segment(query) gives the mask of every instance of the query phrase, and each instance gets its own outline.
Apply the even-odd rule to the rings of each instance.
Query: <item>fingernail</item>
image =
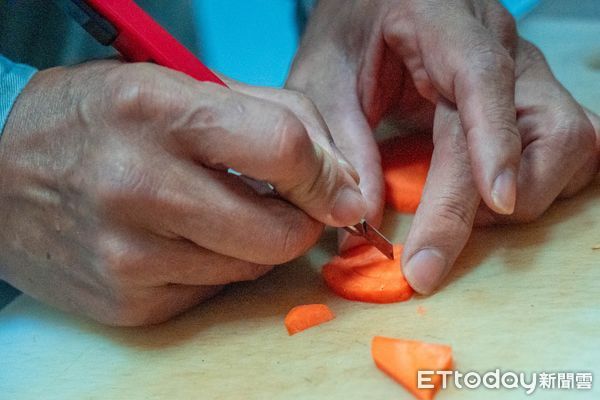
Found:
[[[331,215],[336,224],[340,226],[345,226],[358,223],[366,213],[366,201],[360,192],[353,188],[348,186],[344,186],[340,190],[335,200]]]
[[[440,252],[431,248],[426,248],[418,252],[412,256],[404,267],[404,275],[413,289],[422,294],[430,294],[437,288],[445,276],[446,272],[447,264],[445,259]]]
[[[492,192],[491,194],[493,203],[496,209],[494,211],[502,214],[511,215],[514,211],[516,199],[516,180],[515,173],[510,169],[506,169],[497,177],[493,185]]]

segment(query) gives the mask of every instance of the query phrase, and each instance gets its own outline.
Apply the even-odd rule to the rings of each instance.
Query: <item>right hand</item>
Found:
[[[140,325],[161,322],[215,294],[224,283],[254,279],[270,270],[271,266],[289,261],[305,252],[319,237],[324,224],[340,227],[358,222],[367,208],[357,185],[355,171],[321,143],[328,143],[326,128],[320,123],[307,124],[306,120],[321,121],[314,108],[289,91],[277,94],[286,101],[267,101],[268,95],[252,96],[212,84],[198,82],[182,74],[149,64],[125,64],[115,61],[99,61],[71,68],[56,68],[38,73],[19,96],[8,119],[0,144],[0,276],[29,295],[68,311],[74,311],[111,325]],[[270,182],[283,198],[261,195],[224,170],[230,167],[251,178]],[[289,104],[303,112],[290,112]]]

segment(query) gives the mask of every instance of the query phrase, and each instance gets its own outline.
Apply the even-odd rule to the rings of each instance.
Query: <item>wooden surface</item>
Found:
[[[370,356],[370,339],[375,335],[418,339],[453,345],[458,370],[483,372],[497,368],[522,372],[594,371],[594,392],[538,390],[532,398],[600,398],[600,251],[591,248],[600,243],[600,183],[599,179],[579,197],[555,204],[541,220],[528,225],[476,230],[443,289],[433,296],[390,305],[373,305],[346,301],[331,294],[320,279],[319,266],[332,255],[334,238],[330,233],[307,257],[280,268],[257,282],[235,285],[216,298],[169,323],[146,329],[119,329],[105,327],[86,320],[63,314],[22,296],[0,312],[0,399],[239,399],[410,399],[410,394],[375,368]],[[336,320],[289,338],[282,323],[286,312],[295,305],[313,302],[327,303],[337,315]],[[526,398],[520,389],[513,391],[459,390],[451,388],[439,394],[438,399]],[[412,218],[388,212],[383,231],[402,242]],[[592,108],[600,112],[599,92],[592,93],[595,84],[590,79],[571,89]],[[558,49],[570,42],[566,34],[551,43]],[[599,74],[591,69],[585,73],[600,82]]]

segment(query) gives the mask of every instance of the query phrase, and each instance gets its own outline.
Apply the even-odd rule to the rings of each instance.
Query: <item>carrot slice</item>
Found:
[[[290,336],[309,328],[326,322],[332,320],[335,316],[328,306],[321,304],[310,304],[306,305],[300,305],[291,309],[286,316],[284,322]]]
[[[423,383],[434,385],[434,388],[418,388],[418,371],[426,370],[431,371],[450,370],[452,366],[452,350],[450,346],[445,345],[425,343],[420,341],[389,338],[377,336],[372,339],[371,351],[373,359],[378,368],[402,385],[417,398],[423,400],[431,400],[440,388],[442,378],[439,374],[425,375],[432,380]]]
[[[414,213],[419,205],[426,179],[430,166],[433,149],[433,143],[431,137],[424,135],[413,135],[402,137],[395,137],[382,142],[379,146],[382,159],[382,165],[386,190],[386,201],[398,211],[405,213]]]
[[[361,245],[347,251],[340,256],[336,256],[322,268],[322,275],[326,283],[333,292],[346,299],[374,303],[390,303],[408,300],[414,292],[402,274],[400,261],[402,249],[402,245],[394,245],[394,260],[390,260],[372,245]]]

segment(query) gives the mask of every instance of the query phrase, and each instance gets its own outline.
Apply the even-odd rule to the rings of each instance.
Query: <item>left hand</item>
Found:
[[[383,208],[383,184],[379,153],[371,131],[387,112],[398,110],[407,117],[424,116],[420,121],[431,126],[434,119],[434,157],[421,204],[406,242],[403,260],[405,275],[413,287],[421,293],[431,293],[447,274],[469,237],[475,218],[481,223],[525,222],[536,218],[558,197],[572,195],[588,183],[597,172],[599,133],[590,122],[595,116],[584,111],[554,77],[539,50],[517,37],[512,18],[497,2],[488,0],[450,1],[385,0],[374,2],[338,0],[321,0],[312,18],[288,81],[288,86],[306,93],[314,101],[327,123],[338,146],[358,171],[361,178],[360,185],[369,205],[368,219],[375,224],[381,220]],[[506,167],[514,171],[516,191],[507,180],[499,199],[494,194],[495,180]],[[427,102],[436,103],[435,118]]]

